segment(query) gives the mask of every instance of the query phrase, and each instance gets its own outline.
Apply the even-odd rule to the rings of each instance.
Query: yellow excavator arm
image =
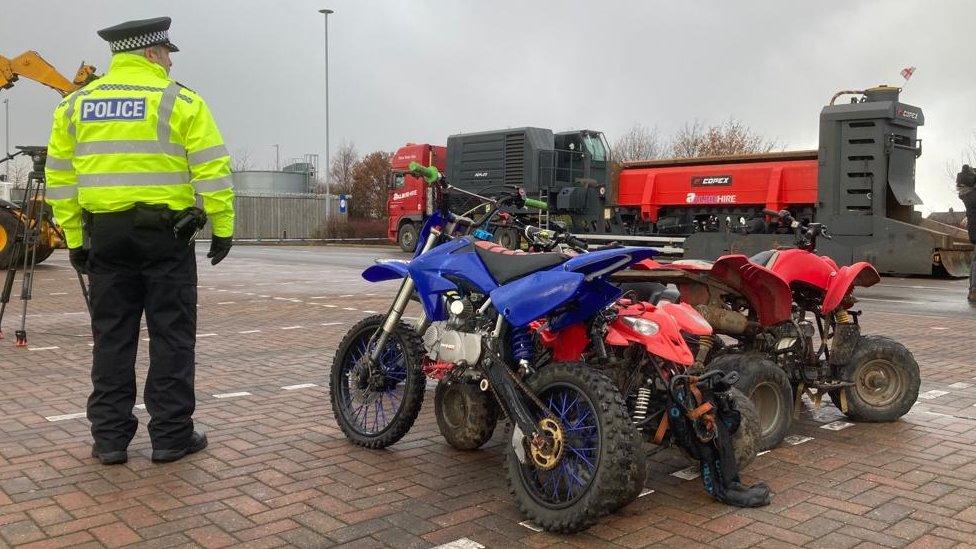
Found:
[[[45,85],[55,90],[63,97],[97,78],[94,67],[83,62],[76,73],[74,80],[70,81],[45,60],[35,51],[27,51],[11,59],[0,55],[0,88],[7,89],[12,87],[19,77],[24,77]]]

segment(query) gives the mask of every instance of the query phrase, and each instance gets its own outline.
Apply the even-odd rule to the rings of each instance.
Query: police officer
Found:
[[[963,165],[962,169],[957,175],[956,181],[957,185],[957,192],[965,206],[967,218],[967,225],[970,241],[976,246],[976,172],[970,165]],[[969,302],[976,303],[976,254],[974,254],[973,262],[971,268],[970,287],[968,297]]]
[[[193,207],[196,194],[202,197],[203,208],[212,223],[213,237],[208,257],[215,266],[231,249],[234,220],[230,159],[211,113],[201,96],[169,78],[170,54],[179,50],[168,40],[169,17],[126,22],[97,32],[109,43],[114,56],[107,74],[69,96],[55,108],[46,167],[47,199],[65,232],[71,265],[90,276],[93,341],[92,389],[87,408],[93,439],[92,456],[107,465],[127,462],[127,448],[138,427],[133,411],[136,395],[135,362],[143,310],[148,327],[150,364],[144,391],[154,462],[171,462],[207,447],[207,438],[193,429],[197,277],[192,236],[203,213]],[[186,229],[177,234],[173,227],[189,214]]]

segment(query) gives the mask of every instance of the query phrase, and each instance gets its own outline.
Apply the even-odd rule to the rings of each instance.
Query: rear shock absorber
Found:
[[[694,371],[699,371],[703,369],[705,361],[714,344],[714,335],[703,335],[699,337],[699,348],[693,366]]]
[[[835,323],[833,336],[830,347],[830,364],[837,366],[847,364],[851,359],[855,348],[860,338],[860,330],[853,316],[846,309],[840,309],[833,314]]]
[[[512,328],[509,338],[512,357],[514,361],[518,364],[523,374],[531,373],[530,365],[534,355],[535,347],[532,334],[527,327],[520,327],[518,328]]]
[[[632,420],[634,424],[639,426],[645,421],[651,397],[651,390],[645,386],[641,386],[638,390],[635,402]]]

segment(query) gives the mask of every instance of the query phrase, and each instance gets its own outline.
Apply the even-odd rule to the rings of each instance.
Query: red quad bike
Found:
[[[765,211],[796,236],[796,248],[764,251],[750,258],[742,255],[726,255],[713,262],[683,260],[664,265],[648,259],[616,279],[642,287],[649,280],[676,283],[684,302],[693,305],[719,334],[733,338],[736,344],[726,346],[719,337],[701,336],[697,345],[695,370],[737,371],[740,377],[734,385],[752,398],[759,412],[763,449],[776,447],[786,434],[804,393],[818,406],[825,394],[852,420],[874,422],[893,421],[907,413],[917,399],[920,382],[919,366],[907,347],[887,337],[861,334],[857,312],[850,309],[855,304],[854,287],[875,285],[881,279],[876,269],[864,261],[840,268],[831,258],[814,254],[817,236],[830,237],[822,223],[800,223],[785,211]]]
[[[585,363],[607,375],[624,395],[631,422],[635,425],[645,441],[654,443],[661,449],[675,444],[688,456],[698,461],[705,490],[715,499],[731,505],[750,507],[768,505],[772,494],[764,483],[746,487],[740,483],[738,471],[750,464],[759,450],[760,436],[759,418],[753,404],[743,393],[732,387],[739,374],[716,370],[692,375],[689,370],[696,360],[687,340],[712,336],[712,329],[699,312],[686,303],[675,303],[677,296],[666,292],[657,293],[650,301],[637,301],[626,291],[620,300],[593,318],[555,330],[543,321],[533,325],[543,352],[536,364]],[[549,251],[557,248],[566,253],[586,253],[586,244],[576,239],[557,224],[556,231],[545,231],[529,226],[524,230],[530,249]],[[640,457],[633,461],[628,491],[617,503],[616,508],[622,507],[637,497],[645,485],[646,469],[642,449],[636,449]]]

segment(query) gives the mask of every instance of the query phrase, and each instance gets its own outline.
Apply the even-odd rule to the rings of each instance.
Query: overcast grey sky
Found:
[[[903,83],[899,71],[909,64],[918,67],[901,100],[924,109],[926,124],[919,133],[925,147],[918,169],[918,190],[928,209],[961,208],[946,172],[947,161],[957,168],[963,150],[973,143],[976,123],[976,66],[972,43],[976,6],[973,2],[868,1],[746,2],[555,1],[179,0],[0,0],[0,53],[8,57],[32,48],[70,77],[82,60],[106,70],[111,55],[94,31],[126,20],[166,15],[173,17],[172,40],[183,50],[173,56],[173,76],[207,98],[231,151],[248,150],[258,169],[273,165],[275,143],[280,144],[283,159],[324,151],[324,62],[322,6],[336,10],[330,21],[331,130],[333,150],[344,140],[354,142],[361,153],[378,149],[393,150],[407,141],[444,143],[450,133],[530,125],[561,130],[584,127],[604,130],[611,142],[637,121],[667,134],[695,119],[716,123],[733,116],[791,149],[817,148],[818,112],[835,90]],[[11,144],[46,143],[56,93],[24,80],[0,95],[11,99]]]

